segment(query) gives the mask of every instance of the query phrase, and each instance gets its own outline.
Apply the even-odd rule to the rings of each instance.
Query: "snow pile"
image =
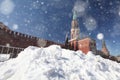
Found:
[[[0,54],[0,62],[8,60],[10,56],[9,54]]]
[[[85,55],[80,51],[72,51],[60,48],[59,46],[53,45],[52,46],[45,48],[29,47],[27,48],[19,54],[17,58],[8,60],[9,61],[4,62],[0,62],[0,80],[120,80],[120,64],[117,63],[106,59],[101,58],[100,56],[96,56],[94,55],[90,52],[86,55]]]

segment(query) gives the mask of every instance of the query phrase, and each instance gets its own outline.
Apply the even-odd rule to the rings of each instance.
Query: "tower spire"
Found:
[[[79,36],[80,32],[80,31],[77,19],[77,13],[74,9],[73,14],[73,19],[71,23],[71,40],[75,39],[79,40],[77,39],[80,39],[80,34]]]
[[[77,13],[74,9],[73,14],[73,20],[76,20],[77,18]]]
[[[65,42],[65,46],[67,49],[69,44],[68,41],[68,32],[66,33]]]
[[[105,40],[102,40],[102,48],[106,48],[106,45]]]
[[[102,53],[103,51],[104,55],[109,56],[109,52],[106,46],[105,40],[102,40]]]

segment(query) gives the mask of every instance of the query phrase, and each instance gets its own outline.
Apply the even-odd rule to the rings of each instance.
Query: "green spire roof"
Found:
[[[73,20],[76,20],[77,18],[77,12],[75,10],[73,13]]]

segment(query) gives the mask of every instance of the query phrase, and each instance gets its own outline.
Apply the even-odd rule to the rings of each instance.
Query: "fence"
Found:
[[[17,57],[18,53],[19,53],[25,49],[23,48],[15,47],[11,47],[0,45],[0,54],[9,54],[11,56],[8,58],[13,58]]]

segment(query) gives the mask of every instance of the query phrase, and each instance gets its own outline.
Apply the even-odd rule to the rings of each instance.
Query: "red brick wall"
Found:
[[[83,51],[83,53],[87,54],[88,52],[89,50],[90,52],[90,40],[88,39],[84,39],[86,40],[79,40],[78,43],[78,49]]]
[[[10,44],[10,46],[18,47],[22,47],[23,48],[28,47],[28,45],[38,46],[36,44],[36,40],[38,40],[34,37],[31,37],[27,35],[16,32],[7,30],[0,29],[0,45],[3,45]]]
[[[90,41],[86,39],[87,40],[78,40],[80,41],[74,40],[70,41],[70,45],[71,43],[70,47],[71,46],[73,50],[80,50],[84,53],[87,54],[88,51],[90,51],[90,45],[89,47]]]
[[[51,41],[40,39],[39,38],[24,34],[17,32],[15,32],[6,28],[5,29],[3,25],[2,24],[3,27],[0,27],[0,45],[5,45],[6,46],[8,44],[13,47],[16,47],[25,48],[29,46],[35,46],[42,47],[46,47],[53,44],[60,45],[61,47],[65,47],[64,46],[63,44],[59,44]]]
[[[86,54],[90,51],[94,51],[95,53],[96,49],[96,43],[94,42],[95,41],[89,38],[85,38],[83,39],[76,41],[78,40],[71,40],[70,43],[71,49],[76,50],[80,50],[84,53]]]
[[[71,42],[70,40],[70,48],[73,50],[78,50],[77,47],[77,41],[76,40],[72,40]]]

